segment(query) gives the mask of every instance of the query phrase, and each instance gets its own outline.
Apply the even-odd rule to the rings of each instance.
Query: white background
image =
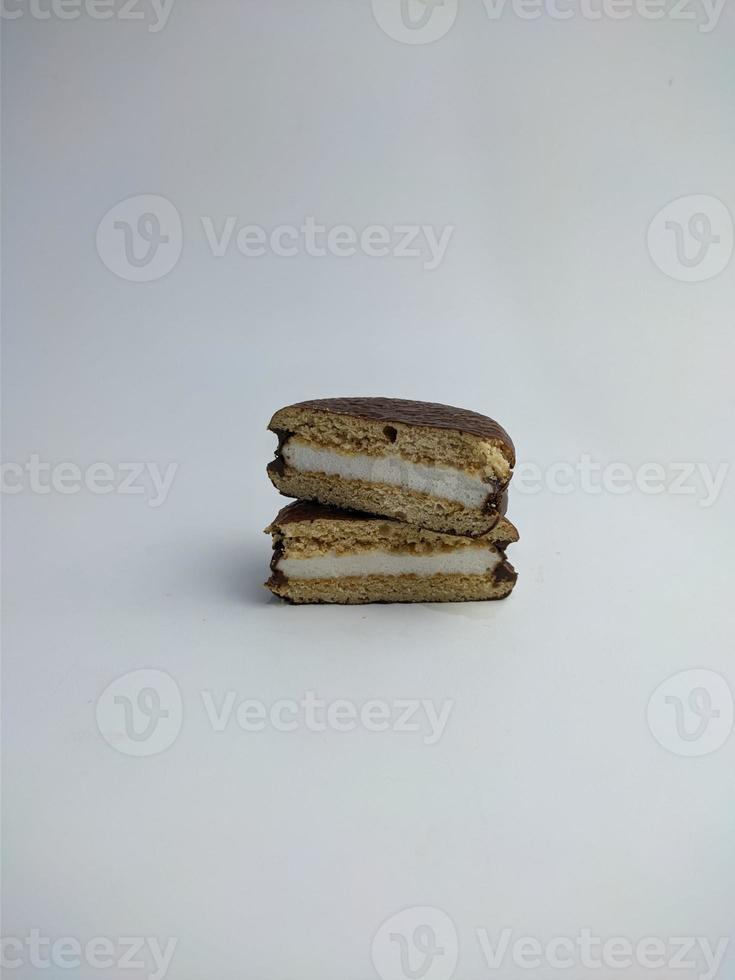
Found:
[[[570,971],[487,969],[474,929],[534,936],[660,937],[729,935],[735,894],[735,736],[713,754],[687,759],[659,744],[645,721],[649,697],[670,675],[699,667],[718,672],[734,688],[732,579],[734,475],[710,508],[695,494],[511,492],[510,515],[523,536],[509,556],[521,575],[512,598],[497,604],[301,608],[282,605],[262,589],[271,547],[262,530],[282,503],[263,472],[276,441],[264,428],[277,407],[306,397],[376,394],[444,401],[495,416],[513,434],[520,460],[545,467],[589,454],[598,462],[729,462],[733,452],[734,261],[706,282],[683,282],[660,270],[646,246],[648,224],[667,203],[686,195],[713,195],[733,213],[733,7],[708,34],[689,20],[521,19],[510,10],[493,22],[480,0],[463,0],[452,29],[431,44],[406,44],[387,35],[363,0],[177,0],[162,31],[145,20],[22,17],[4,21],[5,460],[179,464],[171,492],[159,508],[144,494],[36,493],[28,486],[4,498],[4,934],[178,938],[170,979],[376,978],[370,947],[379,924],[406,906],[432,906],[449,914],[459,935],[458,978],[570,976]],[[202,691],[272,702],[314,691],[319,698],[452,700],[450,723],[435,746],[415,732],[244,732],[235,722],[215,733],[203,708]],[[455,228],[442,264],[430,272],[418,258],[337,257],[212,255],[200,219],[269,228],[314,217],[324,225],[428,224]],[[166,751],[138,759],[110,747],[97,728],[95,705],[113,679],[142,667],[170,673],[184,701],[182,731]],[[181,215],[184,251],[169,274],[146,284],[122,278],[106,267],[95,247],[96,228],[113,204],[139,194],[163,195]],[[24,965],[8,976],[70,975]],[[617,977],[670,977],[635,965]],[[79,968],[77,976],[149,975]],[[672,710],[658,727],[675,744]]]

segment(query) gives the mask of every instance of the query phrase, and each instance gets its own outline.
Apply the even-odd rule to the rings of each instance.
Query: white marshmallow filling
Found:
[[[410,462],[396,455],[378,457],[361,454],[350,455],[329,449],[320,448],[292,438],[282,448],[281,455],[288,466],[299,472],[318,473],[335,476],[348,480],[355,480],[398,487],[419,492],[461,504],[465,507],[480,509],[494,489],[478,475],[444,465],[429,465]]]
[[[295,558],[281,558],[277,567],[287,578],[300,580],[321,579],[332,579],[378,575],[398,576],[407,575],[427,576],[448,574],[483,575],[495,568],[501,561],[500,555],[484,546],[465,548],[431,554],[396,553],[378,550],[345,554],[329,553],[317,557]]]

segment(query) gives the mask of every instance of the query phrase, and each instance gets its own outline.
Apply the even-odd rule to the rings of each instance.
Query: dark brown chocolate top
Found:
[[[392,518],[356,511],[352,511],[318,503],[313,501],[297,500],[279,510],[272,523],[274,527],[300,522],[319,520],[331,520],[335,521],[352,520],[388,521]]]
[[[310,400],[292,405],[288,409],[309,409],[385,422],[398,422],[403,424],[458,431],[490,441],[499,443],[501,450],[511,466],[515,466],[515,450],[511,439],[507,432],[493,419],[468,410],[436,403],[379,397],[347,397]]]

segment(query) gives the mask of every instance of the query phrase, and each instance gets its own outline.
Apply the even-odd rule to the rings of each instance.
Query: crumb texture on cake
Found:
[[[507,561],[502,547],[491,540],[493,531],[479,539],[436,532],[389,519],[298,500],[282,509],[266,531],[273,536],[272,576],[266,584],[272,592],[294,603],[340,603],[459,601],[502,598],[509,594],[516,581],[516,572]],[[503,540],[517,538],[517,532],[510,522],[501,517],[498,524],[506,527],[497,534]]]
[[[500,577],[490,575],[461,575],[457,574],[424,576],[372,576],[318,580],[281,580],[271,579],[268,585],[272,592],[296,604],[310,604],[319,603],[342,604],[421,602],[452,602],[502,599],[509,595],[515,583],[516,576],[510,565],[505,561],[505,575]]]
[[[442,465],[494,480],[500,488],[510,480],[515,462],[515,450],[508,434],[494,420],[470,411],[432,403],[380,398],[347,398],[309,401],[286,407],[276,412],[268,426],[280,436],[279,452],[292,435],[311,446],[371,457],[388,455],[422,465]]]
[[[336,449],[313,445],[297,437],[291,437],[279,452],[286,467],[299,472],[312,472],[338,476],[345,479],[396,486],[425,493],[430,496],[457,502],[467,507],[482,507],[489,496],[498,494],[498,478],[473,471],[459,469],[441,464],[426,464],[404,459],[397,454],[373,455],[362,453],[348,454]]]
[[[506,488],[513,475],[516,451],[508,434],[495,420],[471,411],[435,403],[386,398],[330,398],[300,402],[275,412],[268,427],[278,436],[278,448],[266,471],[276,490],[297,500],[282,509],[266,531],[273,536],[272,575],[265,585],[276,595],[294,604],[429,603],[503,599],[513,591],[518,575],[505,557],[505,548],[519,538],[516,528],[505,518]]]
[[[503,443],[511,450],[513,445],[509,435],[495,420],[470,410],[437,403],[385,397],[344,397],[309,400],[291,405],[279,411],[284,412],[296,410],[325,412],[337,415],[345,415],[383,422],[395,421],[412,426],[426,426],[442,429],[461,430],[471,435]]]
[[[284,507],[266,530],[282,548],[284,556],[318,556],[333,552],[337,554],[372,550],[376,548],[406,554],[423,554],[463,550],[491,545],[503,549],[518,539],[517,529],[505,518],[500,516],[494,527],[481,536],[473,537],[435,531],[389,518],[298,500]]]
[[[343,508],[370,512],[437,531],[472,536],[483,534],[491,530],[498,522],[500,514],[498,509],[467,508],[457,501],[451,501],[404,488],[357,480],[346,480],[334,475],[301,472],[279,465],[280,461],[275,461],[268,466],[268,474],[274,485],[283,495]],[[502,496],[498,496],[497,507],[502,506]]]

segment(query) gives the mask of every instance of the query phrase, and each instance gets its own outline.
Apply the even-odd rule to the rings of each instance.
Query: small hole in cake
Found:
[[[407,521],[407,515],[403,512],[398,511],[395,515],[394,515],[397,520],[403,521]]]
[[[394,427],[390,426],[385,426],[383,432],[387,439],[392,443],[396,442],[397,436],[397,431]]]

